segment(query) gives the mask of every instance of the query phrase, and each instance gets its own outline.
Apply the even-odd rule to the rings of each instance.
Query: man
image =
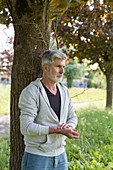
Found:
[[[66,55],[61,52],[57,50],[48,50],[43,54],[42,59],[43,74],[42,78],[39,78],[35,81],[30,83],[22,92],[20,96],[19,103],[19,107],[21,111],[20,120],[20,126],[21,132],[24,136],[25,146],[25,150],[22,161],[22,170],[68,170],[67,159],[64,146],[65,146],[65,141],[66,137],[71,138],[79,138],[80,132],[74,129],[77,124],[77,117],[75,113],[72,105],[70,96],[67,88],[60,82],[63,76],[65,64],[66,59],[67,59]]]

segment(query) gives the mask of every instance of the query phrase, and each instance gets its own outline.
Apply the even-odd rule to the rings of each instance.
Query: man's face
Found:
[[[60,82],[61,81],[63,77],[65,64],[65,60],[62,60],[58,58],[55,58],[54,61],[50,66],[51,67],[48,67],[47,75],[50,80],[56,83],[56,82]]]

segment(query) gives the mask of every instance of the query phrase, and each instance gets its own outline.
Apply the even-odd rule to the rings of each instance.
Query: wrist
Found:
[[[54,133],[58,134],[61,133],[61,131],[60,133],[61,129],[54,127],[49,127],[49,134],[53,134]]]
[[[56,128],[56,133],[59,134],[63,134],[61,133],[62,129],[58,128]]]

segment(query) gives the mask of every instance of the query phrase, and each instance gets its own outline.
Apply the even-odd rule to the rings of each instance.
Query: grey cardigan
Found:
[[[59,89],[61,97],[61,105],[60,118],[60,122],[57,116],[51,107],[46,93],[44,88],[39,78],[38,79],[30,83],[22,92],[19,99],[19,107],[21,111],[20,120],[20,128],[21,132],[24,136],[25,146],[25,151],[34,154],[46,156],[56,156],[64,152],[65,150],[64,148],[66,136],[65,136],[61,134],[49,134],[49,126],[56,127],[60,124],[65,123],[72,126],[74,128],[76,127],[77,123],[77,117],[74,110],[72,105],[71,100],[68,89],[63,85],[61,83],[57,83],[57,85]]]

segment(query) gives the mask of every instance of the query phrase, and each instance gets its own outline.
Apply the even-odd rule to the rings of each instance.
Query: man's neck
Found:
[[[51,81],[46,78],[43,77],[42,80],[42,82],[46,87],[49,91],[55,95],[57,92],[57,90],[56,83]]]

